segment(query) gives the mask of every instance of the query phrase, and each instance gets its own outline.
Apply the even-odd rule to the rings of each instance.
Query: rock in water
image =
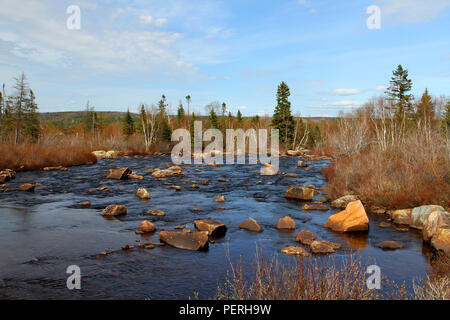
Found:
[[[341,209],[345,209],[349,203],[354,202],[359,200],[359,197],[355,195],[346,195],[330,203],[333,208]]]
[[[307,163],[300,160],[299,160],[297,164],[297,167],[302,168],[308,167],[308,164]]]
[[[311,247],[311,251],[315,254],[327,254],[334,253],[343,246],[339,245],[341,244],[338,244],[326,241],[313,241],[310,246]]]
[[[293,246],[289,246],[285,248],[280,251],[284,254],[296,256],[307,257],[310,255],[304,248]]]
[[[310,205],[306,204],[301,208],[305,211],[328,211],[329,209],[327,205],[320,204],[314,205],[316,204]]]
[[[304,245],[308,245],[309,246],[316,238],[310,231],[306,230],[303,230],[299,232],[296,237],[296,241],[299,242]]]
[[[222,203],[226,202],[226,200],[225,196],[217,196],[214,200],[215,202]]]
[[[310,201],[314,198],[315,191],[314,189],[306,186],[298,187],[300,186],[295,186],[293,187],[289,187],[285,195],[286,198],[289,199],[306,201]]]
[[[248,219],[239,225],[240,229],[244,229],[253,232],[262,232],[264,229],[259,225],[257,221],[251,218]]]
[[[119,205],[110,205],[104,209],[101,214],[103,216],[122,216],[127,214],[127,209],[125,206]]]
[[[300,156],[301,154],[301,152],[300,151],[292,150],[288,150],[287,153],[288,156]]]
[[[35,188],[35,185],[31,184],[24,184],[17,189],[19,191],[30,192],[34,192]]]
[[[129,175],[133,173],[132,172],[129,168],[125,167],[127,168],[113,169],[112,169],[107,173],[106,178],[108,179],[119,180],[123,180],[128,179]]]
[[[295,222],[293,219],[287,216],[279,220],[276,226],[276,228],[280,230],[295,230],[296,227]]]
[[[180,232],[160,231],[160,240],[164,243],[171,246],[179,249],[195,251],[204,250],[208,248],[209,237],[207,232],[195,231],[197,232]]]
[[[297,178],[297,174],[293,173],[287,173],[283,175],[283,177],[288,178]]]
[[[403,225],[407,225],[407,226],[411,225],[412,221],[411,217],[412,211],[411,209],[408,209],[404,210],[398,210],[390,212],[390,216],[392,220],[395,224]]]
[[[151,199],[151,197],[147,190],[144,188],[139,188],[136,192],[136,196],[140,198],[140,199],[147,200]]]
[[[43,168],[43,171],[67,171],[68,169],[64,167],[60,166],[56,166],[58,167],[47,167]]]
[[[218,221],[208,219],[206,220],[196,220],[194,223],[195,227],[200,231],[205,231],[209,233],[207,234],[215,238],[221,237],[225,235],[227,231],[227,227],[222,223]]]
[[[353,202],[349,203],[344,211],[330,217],[328,221],[324,227],[332,230],[338,232],[348,232],[367,231],[369,228],[369,219],[366,213],[363,205],[360,200]]]
[[[156,231],[156,228],[153,223],[150,222],[146,220],[144,220],[140,225],[136,231],[136,234],[140,234],[151,233]]]
[[[394,250],[403,248],[403,245],[398,243],[394,241],[385,241],[377,245],[380,248],[384,250]]]
[[[146,212],[146,215],[159,216],[163,216],[167,215],[163,211],[156,209],[153,210],[148,210],[150,211]]]
[[[260,175],[265,176],[273,176],[281,174],[279,168],[276,168],[274,167],[270,164],[266,164],[261,168],[260,173]]]

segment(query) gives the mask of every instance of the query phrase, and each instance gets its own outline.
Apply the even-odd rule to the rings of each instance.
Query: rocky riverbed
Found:
[[[227,249],[233,262],[237,262],[242,255],[245,268],[251,268],[257,245],[268,255],[278,255],[284,261],[293,261],[293,257],[280,253],[285,248],[284,253],[305,254],[295,236],[302,230],[309,230],[318,241],[311,249],[319,252],[332,243],[333,255],[340,259],[353,252],[361,254],[364,262],[381,266],[383,276],[391,280],[411,282],[412,278],[422,278],[429,268],[430,247],[423,243],[421,232],[386,224],[384,216],[369,213],[369,232],[345,234],[323,228],[331,215],[339,213],[324,202],[320,188],[326,186],[326,181],[320,171],[329,164],[326,160],[317,159],[306,167],[298,164],[299,157],[280,158],[280,176],[261,176],[260,165],[185,166],[173,176],[164,171],[154,172],[155,168],[167,169],[170,157],[134,157],[102,160],[96,164],[65,169],[17,173],[14,180],[5,182],[6,192],[0,192],[0,298],[17,299],[77,299],[185,299],[198,293],[200,298],[213,298],[218,283],[223,283],[228,268]],[[160,244],[160,231],[185,232],[195,231],[196,227],[205,229],[210,241],[208,247],[200,251],[187,251]],[[82,290],[69,291],[66,286],[66,268],[71,265],[79,265],[82,273]],[[291,186],[313,186],[317,189],[312,200],[285,199],[286,192]],[[106,179],[109,170],[127,167],[134,173],[132,179],[122,180]],[[126,214],[113,217],[100,214],[111,204],[126,206]],[[212,239],[211,219],[226,226],[226,233]],[[288,225],[295,224],[295,228],[276,228],[279,220],[289,216]],[[16,190],[25,184],[34,185],[34,192],[23,192]],[[384,241],[396,241],[395,250],[384,250],[393,247],[392,242],[379,247]],[[309,198],[310,194],[307,188],[301,191]],[[149,195],[142,191],[136,192],[144,187]]]

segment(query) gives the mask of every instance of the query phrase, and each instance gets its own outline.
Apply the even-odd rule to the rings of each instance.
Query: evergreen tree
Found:
[[[424,121],[427,123],[431,123],[435,115],[434,106],[434,104],[431,97],[428,92],[428,89],[426,89],[422,96],[420,101],[417,105],[417,108],[415,117],[417,121]]]
[[[25,119],[26,133],[30,136],[33,141],[37,141],[40,135],[40,122],[38,112],[38,107],[35,101],[35,95],[31,89],[29,92],[29,97],[26,105],[25,114]]]
[[[196,113],[192,113],[190,124],[190,130],[191,142],[193,145],[197,137],[195,135],[195,121],[197,120],[195,114]]]
[[[226,113],[226,104],[224,101],[222,104],[222,117],[225,117]]]
[[[255,115],[252,119],[252,124],[257,127],[259,127],[260,119],[259,115]]]
[[[240,125],[243,121],[243,119],[242,114],[240,110],[239,109],[237,113],[237,117],[236,117],[239,124],[240,122]]]
[[[309,147],[311,148],[315,146],[320,142],[322,141],[322,137],[320,128],[318,124],[316,124],[310,131],[309,133],[308,146]]]
[[[232,127],[233,122],[234,118],[231,112],[229,112],[228,115],[227,124],[227,128],[231,129]]]
[[[213,107],[210,112],[209,118],[210,124],[210,128],[214,129],[218,129],[219,125],[218,123],[218,119],[215,111]]]
[[[412,99],[412,95],[408,94],[412,88],[412,81],[408,77],[408,70],[399,65],[394,72],[390,82],[390,86],[386,92],[389,98],[394,101],[394,108],[393,112],[396,119],[411,119],[413,116],[413,109],[411,101]]]
[[[167,141],[171,141],[172,130],[168,122],[167,115],[166,117],[167,107],[166,99],[165,95],[162,95],[162,99],[159,101],[158,106],[158,120],[160,124],[159,128],[161,128],[161,137],[162,139]]]
[[[294,119],[291,113],[291,104],[288,99],[290,95],[290,89],[284,81],[279,85],[277,92],[277,105],[275,109],[272,121],[272,127],[279,130],[280,142],[285,144],[285,147],[292,142],[295,125]]]
[[[444,127],[448,129],[450,129],[450,100],[449,100],[444,108],[443,117]]]
[[[177,109],[177,121],[178,125],[181,125],[182,121],[183,122],[185,115],[185,113],[183,105],[180,100],[178,111]]]
[[[135,125],[134,120],[129,110],[130,109],[128,109],[123,122],[123,126],[122,130],[124,134],[128,137],[134,134],[135,132]],[[144,111],[145,113],[145,110]]]

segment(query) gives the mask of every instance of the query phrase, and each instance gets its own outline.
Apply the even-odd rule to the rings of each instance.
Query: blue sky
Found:
[[[226,102],[230,111],[235,112],[239,109],[247,116],[271,114],[274,108],[277,85],[283,80],[290,86],[293,112],[306,116],[334,116],[341,110],[350,111],[374,96],[382,94],[389,81],[393,69],[400,63],[407,68],[414,83],[414,95],[420,95],[427,86],[433,95],[450,95],[450,0],[347,0],[343,1],[321,0],[223,0],[157,0],[153,1],[93,0],[0,0],[0,81],[10,88],[14,77],[23,71],[27,74],[42,112],[82,110],[88,100],[99,111],[136,111],[140,103],[157,103],[162,94],[166,95],[173,111],[188,93],[192,96],[192,110],[204,113],[204,106],[212,101]],[[369,30],[365,24],[369,16],[366,11],[371,4],[381,7],[381,30]],[[81,30],[68,30],[66,8],[77,4],[81,10]]]

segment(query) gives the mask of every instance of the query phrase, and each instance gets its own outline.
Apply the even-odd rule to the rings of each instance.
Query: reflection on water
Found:
[[[232,262],[242,257],[247,267],[251,268],[256,246],[264,249],[265,254],[278,255],[287,262],[294,258],[278,254],[286,245],[295,245],[295,234],[302,229],[311,230],[319,239],[340,243],[344,247],[334,256],[341,257],[355,251],[360,253],[365,260],[375,261],[381,268],[384,276],[392,280],[411,282],[412,278],[423,276],[428,268],[427,258],[428,248],[423,246],[420,233],[378,228],[383,218],[372,216],[369,234],[346,235],[337,234],[323,228],[328,217],[337,211],[319,212],[304,212],[299,203],[285,200],[284,195],[288,186],[306,184],[320,187],[327,183],[321,173],[327,162],[314,162],[309,172],[297,167],[297,158],[280,159],[281,172],[297,173],[299,178],[265,177],[259,176],[259,166],[241,165],[222,166],[220,171],[213,167],[185,166],[185,175],[157,181],[147,174],[144,180],[114,181],[105,179],[104,174],[112,167],[128,166],[142,176],[147,169],[160,166],[171,159],[160,157],[139,157],[131,159],[104,160],[95,165],[71,168],[66,172],[33,172],[19,173],[16,179],[7,186],[12,189],[24,183],[41,183],[34,193],[9,192],[0,194],[0,298],[19,299],[81,299],[185,299],[199,293],[200,298],[212,298],[218,284],[224,280],[229,263],[226,254],[229,249]],[[137,245],[137,241],[159,243],[159,232],[142,237],[134,232],[143,219],[151,220],[158,229],[173,230],[175,226],[183,225],[194,230],[193,222],[197,217],[217,219],[227,225],[228,231],[225,237],[216,241],[207,252],[190,252],[167,247],[158,247],[152,250],[138,249],[127,251],[119,250],[125,244]],[[80,265],[82,274],[82,291],[71,291],[66,288],[66,268],[70,265]],[[128,215],[119,219],[105,219],[99,214],[108,204],[121,204],[128,207]],[[283,233],[274,228],[278,219],[290,215],[297,223],[297,232]],[[239,224],[251,216],[266,230],[259,235],[239,229]],[[393,252],[382,251],[375,245],[386,240],[394,240],[403,244],[404,249]],[[141,201],[133,194],[139,186],[147,188],[151,194],[151,201]],[[145,212],[152,209],[165,211],[167,216],[159,217],[146,216]],[[209,178],[211,184],[190,190],[189,185]],[[221,204],[212,201],[216,195],[226,195],[227,203]],[[180,193],[169,188],[173,184],[183,186]],[[89,200],[92,206],[84,209],[79,204]],[[102,251],[113,252],[105,256],[98,255]],[[97,191],[97,188],[108,188],[109,192]],[[218,178],[226,178],[229,182],[218,182]],[[203,212],[193,212],[192,208],[201,208]],[[224,206],[227,210],[217,210]],[[195,172],[199,168],[203,171]]]

